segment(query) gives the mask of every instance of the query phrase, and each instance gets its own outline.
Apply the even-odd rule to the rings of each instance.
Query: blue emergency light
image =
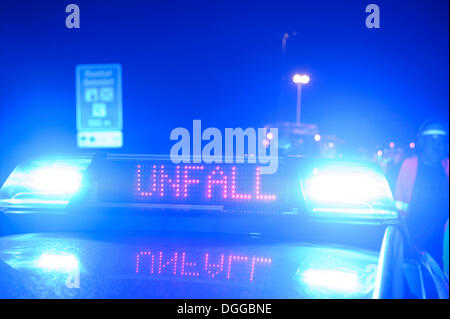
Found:
[[[301,178],[301,186],[308,210],[311,215],[329,218],[357,218],[380,219],[397,219],[398,215],[390,188],[386,179],[379,168],[371,165],[366,165],[355,163],[319,163],[319,165],[313,165]]]
[[[175,164],[165,159],[143,156],[121,156],[107,155],[101,164],[94,167],[93,158],[89,156],[73,158],[44,160],[36,160],[17,166],[0,189],[0,208],[13,209],[65,208],[82,187],[88,190],[89,195],[81,205],[93,201],[98,205],[153,208],[153,211],[170,208],[183,208],[184,213],[189,215],[189,209],[201,208],[205,211],[234,213],[241,212],[256,214],[269,211],[276,214],[302,214],[305,210],[313,217],[324,217],[330,219],[397,219],[397,213],[391,192],[385,177],[376,166],[353,163],[346,163],[324,160],[307,160],[300,158],[288,158],[280,163],[280,167],[277,173],[270,175],[262,175],[257,165],[245,163],[241,164]]]
[[[92,160],[88,157],[76,157],[78,158],[58,159],[46,159],[34,160],[18,165],[9,176],[3,185],[0,190],[0,207],[7,208],[62,208],[66,207],[70,200],[78,191],[81,185],[83,177],[83,173],[89,165]]]

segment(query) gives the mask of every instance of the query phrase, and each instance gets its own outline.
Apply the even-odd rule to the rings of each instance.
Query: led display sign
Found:
[[[276,192],[267,190],[265,186],[264,181],[267,175],[260,175],[260,166],[251,166],[244,169],[235,165],[184,165],[164,164],[137,164],[135,169],[136,175],[136,194],[142,199],[148,201],[195,202],[207,203],[230,202],[274,202],[277,198]]]

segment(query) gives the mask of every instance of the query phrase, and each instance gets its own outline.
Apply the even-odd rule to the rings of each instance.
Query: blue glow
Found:
[[[64,164],[57,164],[50,164],[34,171],[33,174],[29,174],[29,187],[43,193],[62,194],[72,194],[77,191],[80,185],[82,177],[81,173],[77,169],[77,167]]]
[[[359,281],[357,272],[336,270],[320,269],[306,269],[302,274],[302,279],[306,284],[312,288],[323,288],[334,291],[339,292],[355,293],[360,291],[362,289],[362,285]]]
[[[70,254],[65,255],[61,254],[57,254],[43,253],[36,261],[36,266],[45,270],[69,271],[75,270],[79,268],[79,264],[78,259],[74,255]]]
[[[310,212],[316,215],[324,214],[326,216],[334,215],[356,217],[397,218],[397,214],[391,191],[385,177],[378,171],[369,167],[362,166],[340,165],[320,167],[314,167],[311,174],[302,180],[301,186],[309,208]]]
[[[0,206],[6,207],[23,205],[27,206],[40,205],[66,205],[70,199],[79,189],[82,182],[83,172],[90,163],[90,159],[86,158],[78,158],[80,159],[62,160],[48,160],[34,161],[24,164],[19,165],[10,175],[0,190]]]

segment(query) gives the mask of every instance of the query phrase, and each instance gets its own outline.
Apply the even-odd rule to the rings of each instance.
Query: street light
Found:
[[[297,84],[305,84],[309,83],[310,79],[311,78],[307,75],[305,75],[295,74],[293,78],[293,82]]]
[[[306,84],[310,82],[310,78],[308,75],[304,74],[295,74],[293,77],[293,82],[298,85],[297,86],[297,104],[296,123],[298,125],[300,125],[301,121],[300,122],[301,116],[301,88],[303,84]]]

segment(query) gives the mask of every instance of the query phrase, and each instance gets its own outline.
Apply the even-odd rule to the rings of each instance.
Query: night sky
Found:
[[[237,1],[229,0],[189,1],[160,0],[156,1],[49,1],[1,1],[0,10],[0,182],[18,161],[36,154],[76,152],[75,85],[75,66],[79,64],[102,63],[121,63],[123,68],[124,145],[122,152],[168,154],[172,143],[169,139],[170,130],[179,126],[191,128],[193,119],[201,119],[204,127],[259,127],[281,120],[295,120],[295,87],[290,78],[296,71],[310,73],[311,81],[303,90],[303,121],[317,124],[323,134],[335,134],[355,146],[375,147],[389,142],[406,143],[414,139],[418,126],[427,117],[435,115],[448,119],[449,87],[449,2],[434,0],[357,1],[353,0]],[[65,28],[65,6],[70,3],[78,3],[81,13],[81,29]],[[378,4],[381,11],[381,29],[365,28],[365,6],[370,3]],[[291,33],[284,58],[281,52],[281,39],[284,32]]]

